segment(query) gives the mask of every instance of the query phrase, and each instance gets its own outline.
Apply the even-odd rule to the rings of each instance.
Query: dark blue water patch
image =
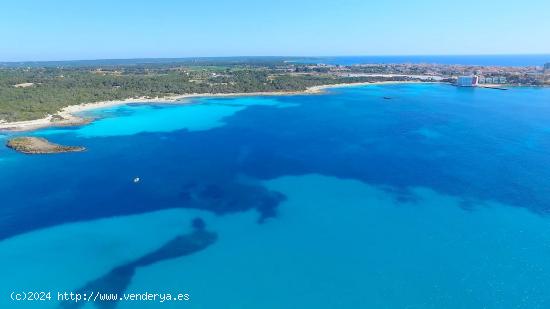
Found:
[[[489,200],[526,208],[541,215],[550,211],[550,196],[546,188],[550,180],[550,160],[550,102],[548,89],[516,89],[501,91],[463,89],[441,85],[395,85],[337,89],[326,95],[280,97],[279,101],[295,104],[290,108],[279,108],[275,106],[251,106],[225,119],[225,126],[203,131],[180,131],[97,138],[79,138],[70,132],[50,136],[55,143],[87,146],[88,152],[50,156],[25,156],[9,152],[13,162],[2,167],[0,176],[2,203],[0,210],[0,239],[36,229],[68,222],[139,213],[168,208],[192,208],[208,210],[220,215],[253,209],[258,211],[260,221],[275,216],[277,207],[284,198],[282,194],[265,189],[258,181],[282,176],[312,173],[355,179],[393,190],[398,200],[409,201],[414,198],[407,191],[414,187],[424,187],[465,199],[464,208],[468,208],[472,201]],[[383,95],[397,98],[393,100],[382,100]],[[135,177],[142,179],[139,183],[132,182]]]
[[[217,234],[213,232],[207,231],[204,221],[199,218],[195,218],[192,222],[193,231],[189,234],[178,235],[156,250],[125,264],[117,266],[103,276],[87,283],[75,292],[84,295],[88,295],[89,298],[94,300],[94,304],[99,308],[115,308],[120,298],[96,302],[91,293],[106,295],[112,295],[115,293],[121,297],[130,284],[135,273],[139,267],[145,267],[160,262],[193,254],[197,252],[205,249],[216,242],[217,238]],[[84,301],[80,302],[66,301],[61,304],[61,308],[78,308],[82,307],[87,303]]]
[[[34,229],[68,222],[139,213],[168,208],[185,208],[206,209],[218,214],[257,209],[260,221],[275,216],[277,204],[285,198],[282,194],[270,191],[263,187],[250,181],[244,182],[239,179],[240,169],[234,160],[239,154],[239,148],[227,147],[223,140],[204,143],[201,136],[184,131],[167,134],[140,134],[132,136],[90,139],[79,139],[70,134],[53,137],[51,141],[84,145],[88,150],[73,156],[66,154],[43,156],[26,156],[17,154],[18,160],[2,172],[3,205],[10,205],[0,208],[0,239]],[[137,184],[133,180],[137,177],[141,179]]]
[[[373,184],[404,188],[423,186],[454,195],[497,201],[527,208],[540,213],[548,212],[550,200],[545,188],[550,176],[547,169],[543,171],[539,168],[549,163],[548,142],[543,142],[536,151],[524,147],[524,138],[537,132],[549,116],[549,106],[536,101],[528,103],[520,96],[522,89],[511,95],[490,93],[486,91],[472,92],[435,87],[434,92],[404,97],[404,102],[380,102],[369,99],[369,92],[377,93],[371,89],[344,91],[345,95],[328,96],[320,100],[309,98],[303,100],[315,100],[296,109],[277,111],[264,116],[260,109],[249,109],[234,116],[224,130],[240,130],[242,126],[263,126],[264,137],[255,140],[249,163],[245,168],[247,173],[263,179],[273,178],[289,173],[319,173],[346,178],[355,178]],[[415,132],[426,127],[438,131],[441,138],[426,138]],[[408,86],[390,87],[395,91],[403,87],[406,93]],[[522,116],[518,116],[517,111],[530,109],[532,113],[521,111]],[[439,92],[446,92],[442,97]]]

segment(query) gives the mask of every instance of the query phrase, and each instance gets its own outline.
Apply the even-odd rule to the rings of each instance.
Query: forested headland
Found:
[[[265,59],[261,61],[208,61],[194,62],[190,61],[159,63],[124,63],[118,64],[114,61],[105,63],[85,63],[69,65],[61,63],[56,66],[36,64],[9,66],[0,66],[0,120],[11,122],[16,121],[37,119],[56,112],[66,106],[84,103],[143,97],[152,98],[195,93],[237,93],[291,91],[299,91],[318,85],[389,80],[403,80],[408,79],[403,77],[388,78],[367,76],[354,77],[335,74],[335,71],[320,67],[291,64],[277,60]]]

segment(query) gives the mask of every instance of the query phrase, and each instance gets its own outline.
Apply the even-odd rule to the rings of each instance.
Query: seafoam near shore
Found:
[[[145,97],[135,98],[130,98],[122,100],[104,101],[67,106],[54,115],[62,117],[62,119],[56,121],[53,115],[47,115],[46,117],[34,120],[11,122],[7,122],[0,120],[0,131],[30,131],[42,128],[50,127],[71,126],[83,125],[88,123],[92,120],[78,116],[79,113],[90,110],[134,103],[176,104],[184,104],[189,102],[184,99],[203,97],[225,97],[248,96],[271,96],[307,94],[316,94],[321,93],[326,89],[331,88],[370,85],[406,83],[420,83],[415,81],[385,81],[381,82],[372,82],[350,83],[323,85],[309,87],[305,91],[273,92],[230,93],[224,93],[188,94],[150,98]]]

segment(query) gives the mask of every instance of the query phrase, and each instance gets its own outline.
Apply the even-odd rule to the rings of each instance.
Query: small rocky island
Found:
[[[66,146],[53,143],[50,142],[44,138],[34,137],[16,137],[11,139],[7,143],[7,147],[11,148],[19,152],[27,154],[48,154],[70,152],[80,152],[85,150],[85,147],[73,146]]]

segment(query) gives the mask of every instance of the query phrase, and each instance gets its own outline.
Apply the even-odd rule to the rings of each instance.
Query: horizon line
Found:
[[[550,52],[548,53],[542,53],[492,54],[361,54],[339,55],[245,55],[223,56],[193,56],[171,57],[142,57],[116,58],[99,58],[77,59],[40,60],[20,60],[0,61],[0,64],[13,63],[31,63],[54,62],[102,61],[123,60],[166,60],[189,59],[210,59],[237,58],[329,58],[352,57],[457,57],[469,57],[490,56],[494,57],[517,56],[550,56]]]

